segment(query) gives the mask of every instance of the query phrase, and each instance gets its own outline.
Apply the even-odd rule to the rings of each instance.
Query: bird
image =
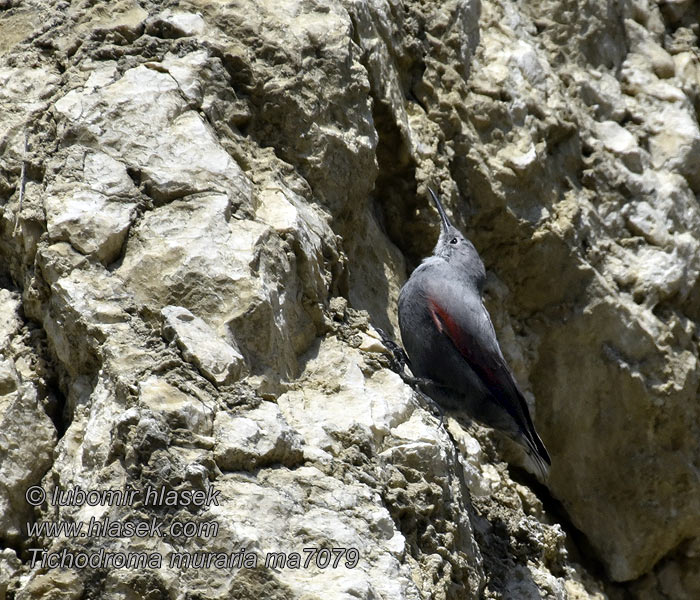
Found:
[[[474,244],[452,225],[438,197],[432,189],[428,188],[440,217],[440,235],[431,256],[425,258],[413,272],[400,291],[398,305],[399,327],[409,366],[420,388],[442,408],[466,412],[471,418],[505,434],[523,447],[542,479],[546,480],[551,462],[549,454],[535,428],[525,399],[501,351],[491,319],[481,297],[487,273]]]

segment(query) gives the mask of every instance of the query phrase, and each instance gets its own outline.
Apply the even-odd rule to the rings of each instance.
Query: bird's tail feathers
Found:
[[[516,390],[520,398],[521,406],[524,407],[525,426],[520,428],[520,443],[524,446],[527,453],[543,482],[547,480],[551,463],[551,459],[547,450],[536,430],[534,424],[527,408],[527,404],[519,389],[516,384]]]
[[[539,454],[528,447],[527,452],[530,464],[533,466],[536,471],[539,478],[543,483],[547,481],[549,474],[549,466]]]
[[[528,436],[522,436],[525,438],[522,441],[531,465],[534,469],[542,482],[546,482],[548,478],[551,461],[544,445],[538,437],[536,441]]]

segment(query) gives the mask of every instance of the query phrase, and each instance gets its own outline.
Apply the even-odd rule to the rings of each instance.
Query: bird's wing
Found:
[[[480,299],[476,295],[471,303],[465,302],[464,298],[452,297],[448,303],[444,297],[441,301],[430,294],[427,299],[430,314],[437,328],[443,335],[447,336],[499,405],[511,415],[525,435],[533,449],[549,463],[549,457],[547,451],[536,432],[526,402],[515,381],[500,350],[491,320]],[[448,312],[446,305],[451,306]]]

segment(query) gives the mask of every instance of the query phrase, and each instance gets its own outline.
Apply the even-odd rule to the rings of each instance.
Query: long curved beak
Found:
[[[440,215],[442,223],[442,231],[448,231],[446,230],[452,226],[438,197],[434,191],[429,187],[428,188],[430,193]]]

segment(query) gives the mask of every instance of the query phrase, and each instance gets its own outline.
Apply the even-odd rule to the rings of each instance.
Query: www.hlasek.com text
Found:
[[[109,538],[154,537],[198,537],[202,538],[218,536],[219,526],[217,522],[212,520],[206,521],[179,520],[175,519],[166,524],[160,519],[154,517],[149,520],[135,520],[131,518],[123,520],[113,520],[109,518],[98,519],[91,517],[89,522],[73,521],[51,521],[27,522],[26,526],[29,537],[43,537],[56,538],[60,537],[75,538],[90,538],[105,537]]]

